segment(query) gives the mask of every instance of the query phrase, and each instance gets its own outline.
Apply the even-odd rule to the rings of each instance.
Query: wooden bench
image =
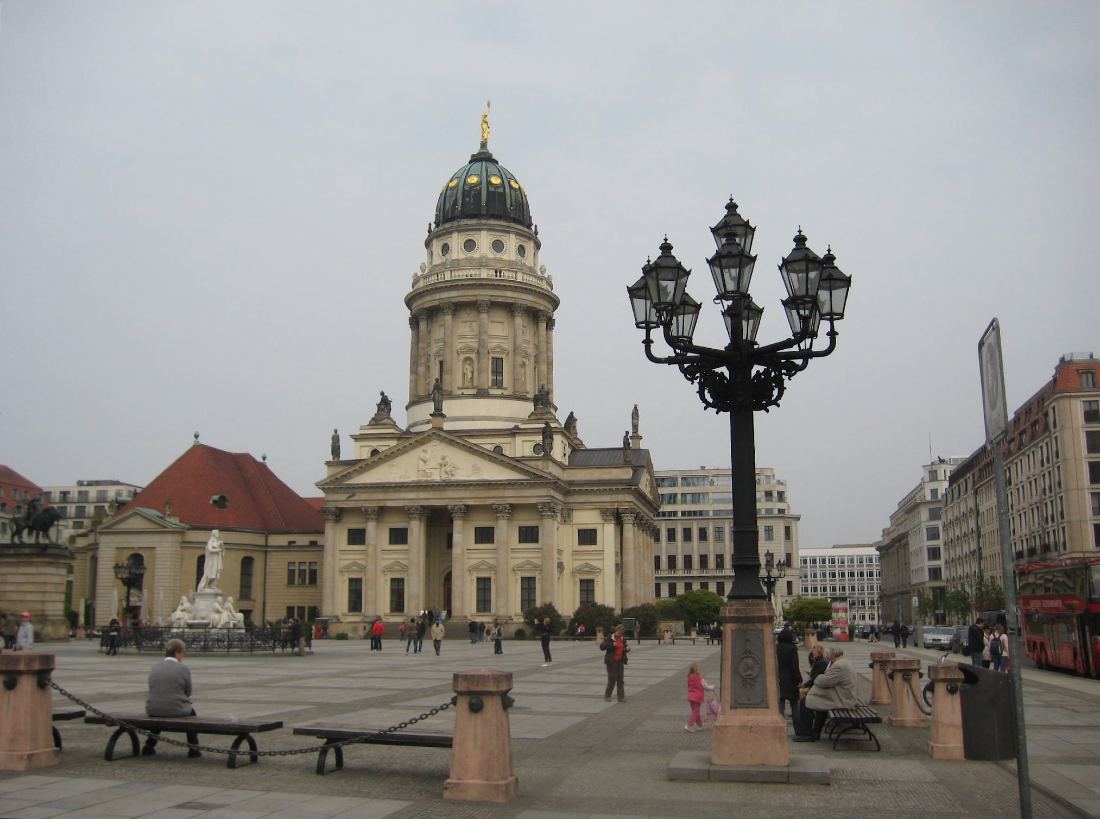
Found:
[[[854,731],[860,732],[864,737],[863,741],[874,742],[876,751],[880,751],[881,747],[877,738],[868,726],[870,724],[882,723],[882,719],[876,711],[868,706],[862,705],[852,708],[839,708],[829,710],[826,725],[828,733],[828,738],[833,740],[834,751],[839,741],[847,734]]]
[[[56,710],[52,712],[52,719],[54,722],[78,719],[83,718],[86,712],[82,709],[69,709],[67,710]],[[62,742],[60,732],[56,726],[52,726],[52,730],[54,745],[58,750],[62,750]]]
[[[316,774],[325,776],[327,755],[330,750],[334,752],[334,772],[343,768],[343,746],[338,743],[348,740],[354,740],[359,743],[385,745],[448,748],[453,747],[453,736],[445,734],[433,734],[413,732],[396,732],[381,734],[376,731],[319,725],[308,725],[293,727],[293,734],[311,736],[325,740],[325,744],[319,751],[316,767]]]
[[[251,734],[279,729],[283,727],[282,721],[270,721],[266,722],[211,718],[197,716],[177,717],[151,717],[143,715],[124,715],[111,718],[89,716],[85,718],[85,723],[118,726],[108,742],[104,757],[108,761],[113,761],[115,746],[120,737],[128,734],[132,748],[131,756],[139,756],[139,742],[134,728],[165,733],[206,734],[234,736],[227,762],[227,768],[236,769],[237,758],[241,744],[246,742],[249,748],[248,755],[251,763],[258,763],[257,745]],[[199,756],[195,750],[191,755]]]

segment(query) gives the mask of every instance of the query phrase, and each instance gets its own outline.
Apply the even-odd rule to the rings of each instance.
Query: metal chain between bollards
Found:
[[[921,700],[917,695],[915,691],[914,686],[910,684],[911,676],[911,672],[904,672],[905,686],[918,708],[925,716],[932,716],[932,710],[930,709],[926,710]]]
[[[288,756],[319,752],[323,750],[360,743],[365,743],[372,739],[394,733],[446,710],[457,703],[457,695],[445,702],[417,716],[401,722],[393,726],[356,737],[320,745],[294,749],[274,751],[245,751],[195,744],[162,736],[151,730],[138,728],[100,710],[58,685],[52,678],[47,678],[46,682],[62,695],[81,707],[106,720],[110,724],[147,737],[155,736],[158,741],[194,750],[226,755],[255,756]]]

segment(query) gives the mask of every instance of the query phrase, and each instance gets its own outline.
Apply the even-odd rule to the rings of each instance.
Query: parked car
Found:
[[[934,626],[932,627],[925,627],[922,631],[923,648],[930,649],[951,650],[955,634],[955,628],[946,626]]]
[[[954,632],[951,649],[954,653],[963,654],[967,654],[968,636],[969,626],[965,625],[955,627]]]

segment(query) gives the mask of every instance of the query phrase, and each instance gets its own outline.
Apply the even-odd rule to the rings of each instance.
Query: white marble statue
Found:
[[[223,603],[223,598],[219,596],[213,602],[211,608],[211,613],[209,623],[209,628],[222,628],[225,613]]]
[[[232,597],[227,597],[223,605],[222,627],[231,628],[244,628],[244,615],[236,611]]]
[[[219,531],[214,528],[206,545],[205,554],[204,573],[196,590],[217,589],[217,582],[222,570],[222,559],[224,551],[223,541],[219,537]]]
[[[189,599],[185,596],[181,596],[180,603],[170,616],[170,622],[173,627],[178,628],[184,628],[193,615],[193,609]]]

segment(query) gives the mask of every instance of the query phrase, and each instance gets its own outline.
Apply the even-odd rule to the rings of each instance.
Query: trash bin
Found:
[[[961,690],[961,703],[964,755],[969,760],[1001,760],[1015,757],[1017,736],[1013,682],[1012,677],[1006,673],[960,663],[958,668],[965,674]]]

